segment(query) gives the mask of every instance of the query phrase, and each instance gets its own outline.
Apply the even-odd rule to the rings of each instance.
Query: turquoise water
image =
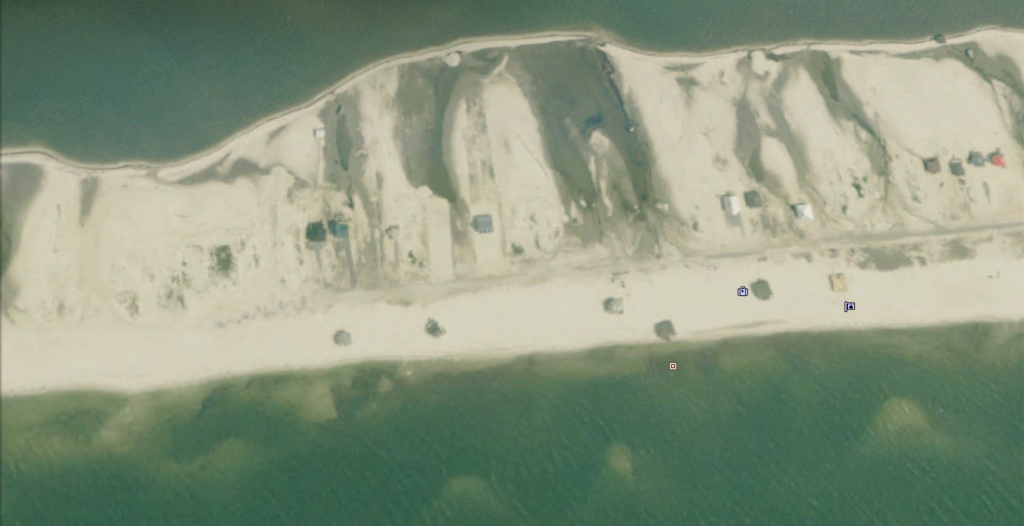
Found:
[[[200,151],[265,116],[305,100],[364,65],[387,56],[465,37],[562,29],[602,29],[620,36],[625,42],[648,49],[705,51],[728,47],[801,39],[906,39],[962,31],[985,25],[1024,27],[1024,4],[1018,0],[769,0],[761,1],[595,0],[551,1],[441,0],[426,2],[407,0],[295,0],[287,2],[264,0],[180,0],[172,2],[48,0],[2,0],[0,22],[0,106],[1,146],[45,146],[78,160],[100,162],[134,159],[165,160]]]
[[[1015,525],[1024,510],[1024,323],[856,333],[796,334],[709,343],[602,349],[576,355],[526,358],[493,366],[373,364],[299,375],[274,375],[130,397],[94,392],[3,399],[1,523],[35,525],[60,524],[494,524],[592,525],[637,524]]]

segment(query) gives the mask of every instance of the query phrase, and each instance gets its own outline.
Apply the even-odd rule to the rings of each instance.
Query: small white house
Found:
[[[739,195],[726,194],[721,197],[722,207],[730,216],[736,216],[740,214],[742,207]]]
[[[798,204],[791,205],[795,215],[798,220],[806,221],[810,221],[814,219],[814,211],[810,204],[804,203],[798,203]]]
[[[313,130],[313,134],[315,138],[324,138],[325,136],[325,130],[322,128],[317,128]]]

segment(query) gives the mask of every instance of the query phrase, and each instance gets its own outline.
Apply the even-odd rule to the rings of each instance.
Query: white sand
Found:
[[[552,169],[547,162],[547,155],[536,119],[524,94],[512,76],[502,73],[487,79],[482,96],[483,110],[486,121],[496,186],[501,199],[501,216],[503,228],[503,238],[507,246],[515,244],[523,248],[526,254],[552,251],[561,235],[561,228],[567,218],[563,211]]]
[[[429,271],[419,264],[426,261],[428,248],[422,231],[425,220],[423,207],[414,187],[409,182],[403,164],[404,156],[395,139],[395,131],[398,125],[393,107],[395,94],[398,88],[398,69],[386,68],[369,76],[366,82],[358,86],[360,126],[365,142],[365,162],[361,176],[370,190],[380,190],[371,196],[380,201],[380,220],[384,229],[397,226],[399,230],[396,239],[388,241],[396,245],[385,249],[389,264],[399,276],[422,275]]]
[[[849,182],[852,178],[866,177],[869,182],[862,185],[868,195],[881,195],[874,191],[880,179],[876,176],[868,177],[872,172],[871,165],[866,153],[866,144],[858,136],[855,124],[850,121],[838,121],[832,118],[817,88],[806,71],[801,70],[787,83],[782,95],[783,105],[788,122],[794,134],[808,150],[807,156],[811,170],[814,187],[818,190],[812,195],[802,191],[791,195],[792,202],[812,202],[817,215],[829,217],[852,229],[853,223],[847,217],[854,217],[863,220],[870,219],[871,200],[857,199],[856,191]],[[791,175],[785,179],[792,185],[797,181],[790,157],[785,155]],[[840,209],[843,205],[855,207],[844,214]],[[830,196],[826,203],[819,198],[820,194]]]
[[[852,260],[821,258],[818,251],[854,233],[868,243],[896,231],[963,230],[1002,224],[1020,225],[1024,210],[1024,150],[1013,139],[1012,123],[1020,98],[997,82],[987,84],[956,60],[911,60],[893,55],[928,48],[933,43],[813,45],[837,58],[837,72],[875,119],[891,157],[888,183],[873,175],[867,149],[872,139],[849,119],[836,119],[808,73],[796,68],[774,92],[782,66],[761,54],[733,51],[707,56],[657,56],[605,44],[638,133],[651,147],[656,188],[678,218],[701,223],[691,242],[701,253],[750,252],[801,242],[817,255],[811,264],[779,252],[766,262],[751,258],[679,261],[629,270],[624,290],[605,272],[584,273],[539,264],[530,271],[548,280],[528,285],[502,278],[477,281],[472,292],[450,293],[459,284],[333,295],[323,286],[342,265],[329,250],[311,251],[302,241],[306,221],[336,209],[339,196],[292,190],[297,181],[322,184],[320,112],[333,94],[350,91],[358,97],[363,161],[358,177],[372,192],[352,196],[351,225],[353,256],[379,242],[395,280],[446,280],[457,271],[446,257],[445,212],[405,177],[395,104],[400,64],[487,49],[583,38],[587,35],[548,35],[535,38],[465,42],[372,65],[300,109],[272,117],[205,153],[164,167],[132,162],[110,167],[82,167],[43,152],[4,152],[1,164],[30,163],[44,168],[44,183],[23,217],[25,236],[5,276],[19,288],[14,303],[0,322],[3,394],[83,387],[144,390],[254,372],[317,367],[369,359],[481,358],[654,340],[653,322],[672,318],[681,339],[794,330],[896,326],[1024,318],[1022,248],[1001,232],[972,260],[949,262],[932,253],[928,264],[887,272],[859,269]],[[460,77],[444,119],[444,157],[460,200],[472,214],[492,214],[494,233],[465,232],[476,255],[469,276],[507,275],[512,243],[538,259],[558,253],[569,211],[564,210],[526,82],[503,64],[489,75]],[[785,199],[752,182],[735,151],[737,103],[748,101],[761,134],[760,160]],[[616,191],[609,166],[622,158],[605,135],[593,134],[587,159],[608,208]],[[998,146],[1011,159],[1008,168],[972,168],[962,189],[948,173],[947,160],[973,147],[987,153]],[[953,43],[976,42],[985,53],[1005,55],[1024,70],[1024,60],[1011,44],[1024,43],[1024,33],[985,31],[949,40]],[[206,168],[222,173],[243,158],[271,175],[187,186],[174,183]],[[760,189],[767,207],[730,218],[721,210],[720,195]],[[230,246],[237,267],[229,278],[210,272],[214,247]],[[101,181],[88,218],[80,222],[81,180],[93,174]],[[736,297],[735,289],[766,278],[776,293],[770,301]],[[808,175],[800,176],[797,160],[780,137],[784,127],[805,153]],[[796,223],[788,205],[805,201],[815,207],[816,220]],[[942,155],[943,177],[922,175],[921,156]],[[609,316],[600,302],[612,294],[627,298],[625,315]],[[851,292],[841,295],[829,291],[827,275],[845,271]],[[437,318],[449,333],[439,340],[422,331],[427,317]],[[352,347],[336,347],[330,336],[341,327],[353,333]],[[397,239],[388,241],[377,224],[400,226]],[[768,221],[780,226],[777,238],[764,234]],[[772,104],[780,105],[785,123],[770,116]],[[856,312],[843,313],[842,301],[856,301]],[[806,49],[802,44],[775,48],[777,53]],[[857,198],[851,183],[860,180],[865,198]]]
[[[1024,313],[1024,263],[1019,252],[995,251],[982,259],[936,264],[887,272],[861,270],[840,259],[816,258],[812,264],[782,254],[762,263],[754,257],[644,271],[636,270],[625,277],[627,300],[623,316],[604,314],[600,303],[607,296],[624,294],[608,273],[587,274],[526,286],[498,287],[405,307],[380,301],[351,301],[335,305],[324,313],[263,319],[221,329],[191,329],[161,324],[88,323],[73,327],[55,326],[43,331],[2,322],[2,380],[5,394],[64,388],[91,387],[122,390],[141,390],[263,371],[320,367],[369,359],[487,358],[528,352],[566,350],[609,344],[656,341],[651,324],[662,319],[672,319],[681,339],[757,334],[791,330],[843,329],[938,324],[970,320],[1018,320]],[[737,297],[736,288],[759,278],[769,280],[775,295],[769,301]],[[828,288],[828,273],[843,271],[849,283],[849,293],[835,293]],[[422,330],[428,316],[439,320],[449,333],[436,340]],[[330,337],[340,327],[353,332],[353,346],[339,349]],[[843,312],[843,301],[855,301],[856,311]]]
[[[738,245],[742,240],[742,231],[728,228],[718,203],[721,195],[741,188],[746,175],[742,166],[733,153],[736,136],[735,99],[742,95],[744,84],[729,55],[710,59],[686,73],[689,78],[700,84],[699,88],[688,91],[680,90],[676,74],[668,73],[658,61],[646,59],[624,50],[606,46],[605,51],[609,53],[620,73],[624,94],[638,108],[638,118],[644,125],[644,137],[650,141],[656,170],[674,212],[678,215],[691,218],[703,226],[696,235],[707,249],[718,249]]]
[[[836,73],[858,99],[867,125],[878,132],[889,156],[887,180],[875,173],[868,152],[878,149],[877,140],[853,118],[835,116],[824,95],[803,66],[792,66],[785,78],[777,76],[783,62],[766,61],[763,54],[735,51],[701,57],[648,54],[613,45],[603,46],[617,69],[617,79],[651,148],[655,172],[671,202],[673,212],[702,227],[690,237],[703,250],[739,250],[765,244],[756,237],[763,218],[750,214],[743,215],[743,229],[731,228],[714,203],[717,196],[753,189],[768,197],[764,213],[778,224],[788,224],[795,234],[792,239],[835,236],[845,232],[878,232],[896,228],[918,230],[942,226],[989,223],[1024,216],[1024,150],[1015,138],[1013,127],[1024,110],[1020,97],[998,81],[989,82],[959,61],[909,58],[897,55],[936,48],[932,41],[903,44],[793,44],[772,49],[776,53],[796,53],[809,49],[828,52]],[[789,202],[777,202],[769,187],[751,182],[734,150],[737,134],[736,101],[747,101],[761,132],[760,160],[775,186]],[[1024,61],[1013,46],[1024,47],[1024,32],[985,30],[966,36],[949,38],[949,48],[962,53],[961,45],[974,43],[995,57],[1006,57],[1023,72]],[[970,149],[987,154],[999,148],[1011,160],[1006,168],[970,167],[962,189],[949,174],[948,160],[965,158]],[[794,223],[789,205],[802,201],[814,206],[816,221]],[[938,155],[943,174],[927,175],[922,169],[922,159]],[[791,151],[778,136],[786,128],[798,143],[800,152]],[[771,115],[771,100],[780,102],[783,122]],[[806,162],[806,174],[801,177],[797,168],[798,156]],[[863,197],[858,197],[854,184],[860,186]]]
[[[452,243],[452,231],[450,219],[450,205],[447,200],[432,195],[426,191],[428,195],[422,198],[422,205],[424,209],[427,233],[426,237],[429,251],[428,262],[430,269],[430,274],[432,282],[441,282],[450,281],[454,276],[453,252]]]

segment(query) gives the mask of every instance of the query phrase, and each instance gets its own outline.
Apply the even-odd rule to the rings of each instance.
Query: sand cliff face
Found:
[[[547,265],[752,250],[837,237],[1018,221],[1024,211],[1024,55],[1024,35],[988,30],[941,45],[801,46],[700,57],[653,56],[586,40],[464,51],[458,61],[444,61],[445,53],[369,71],[307,107],[266,122],[205,155],[176,165],[83,169],[32,153],[3,156],[3,309],[8,318],[25,323],[109,317],[142,322],[183,320],[217,324],[307,309],[318,291],[359,289],[439,279],[431,267],[426,206],[439,196],[448,202],[453,259],[455,278],[536,271]],[[966,161],[971,150],[1004,153],[1007,167],[975,167]],[[809,204],[814,219],[798,220],[791,205]],[[739,196],[737,216],[723,209],[722,197]],[[938,157],[940,173],[927,173],[923,160]],[[744,192],[756,191],[764,205],[749,207]],[[952,176],[950,162],[961,159],[965,177]],[[328,221],[347,226],[347,237],[332,231]],[[308,226],[321,220],[327,233],[320,236]],[[489,216],[490,229],[480,227],[480,216]]]

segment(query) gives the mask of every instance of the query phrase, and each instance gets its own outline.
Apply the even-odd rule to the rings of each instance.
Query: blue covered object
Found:
[[[347,238],[349,234],[348,224],[330,220],[328,223],[328,227],[332,235],[337,238]]]
[[[493,223],[490,215],[478,215],[473,217],[472,222],[473,228],[479,233],[489,233],[493,232]]]

